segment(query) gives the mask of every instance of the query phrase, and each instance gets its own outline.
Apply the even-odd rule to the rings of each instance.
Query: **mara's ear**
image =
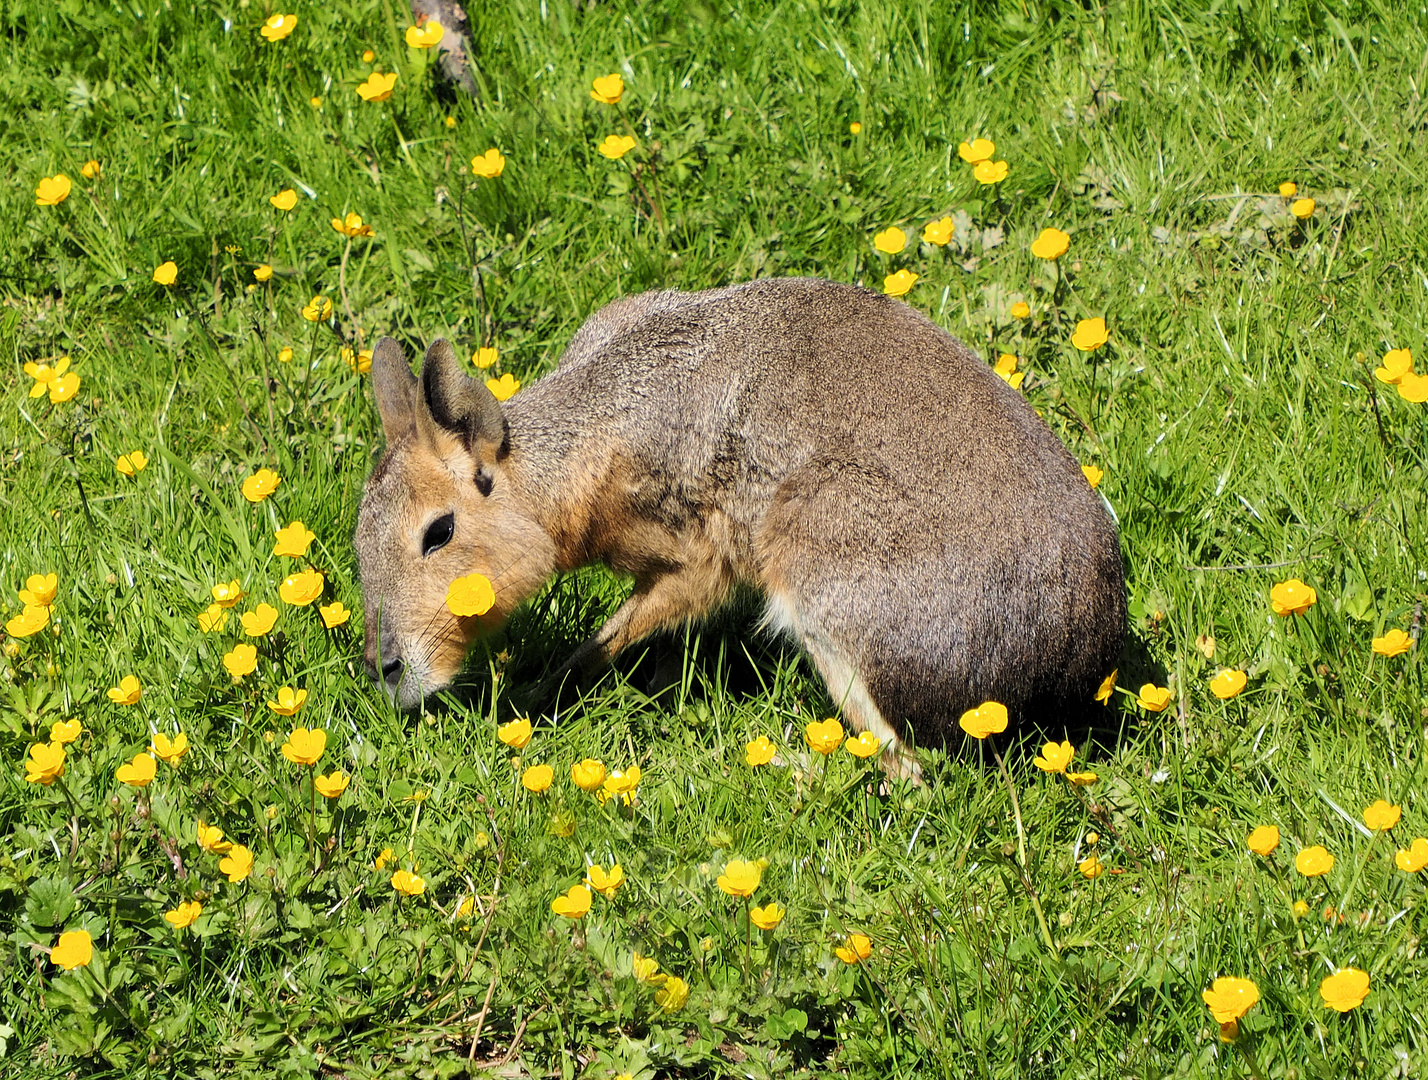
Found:
[[[375,346],[372,358],[372,382],[385,438],[389,444],[401,437],[411,433],[415,430],[418,382],[411,370],[400,343],[389,337],[383,337]]]
[[[484,383],[465,374],[450,343],[438,338],[427,350],[421,374],[422,392],[427,413],[438,426],[460,437],[474,457],[483,463],[493,462],[503,455],[508,431],[507,423],[500,405]]]

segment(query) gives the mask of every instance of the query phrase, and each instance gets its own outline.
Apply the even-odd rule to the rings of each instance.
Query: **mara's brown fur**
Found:
[[[784,278],[695,293],[654,292],[614,302],[584,323],[556,370],[500,405],[480,381],[466,377],[449,344],[433,343],[418,382],[396,342],[383,339],[373,357],[373,378],[388,450],[367,483],[356,536],[366,608],[367,667],[399,704],[411,706],[455,677],[470,642],[558,572],[598,561],[634,578],[634,592],[572,662],[599,663],[653,631],[705,615],[742,582],[758,587],[767,599],[767,623],[802,644],[848,722],[882,736],[896,757],[908,732],[921,742],[943,742],[964,710],[997,699],[1018,716],[1083,710],[1119,655],[1126,627],[1121,559],[1114,524],[1075,461],[1023,399],[966,348],[908,305],[863,289],[814,280]],[[481,619],[456,619],[444,606],[448,583],[476,571],[493,580],[498,604]]]

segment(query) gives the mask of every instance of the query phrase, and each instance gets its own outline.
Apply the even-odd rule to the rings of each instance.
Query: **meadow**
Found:
[[[1428,708],[1420,675],[1428,406],[1423,330],[1428,294],[1425,11],[1364,0],[859,3],[848,0],[514,0],[469,11],[474,95],[436,77],[432,30],[394,0],[326,3],[12,0],[0,7],[0,349],[6,368],[0,405],[0,759],[0,1071],[7,1077],[891,1076],[1408,1077],[1427,1069],[1423,764]],[[609,299],[656,287],[700,288],[770,275],[816,275],[899,294],[997,365],[1065,441],[1120,522],[1133,633],[1094,731],[1043,723],[918,750],[928,783],[884,782],[797,651],[759,632],[752,601],[640,648],[601,679],[531,705],[533,690],[618,604],[630,584],[597,569],[558,578],[472,655],[458,690],[418,714],[396,712],[366,678],[352,525],[381,437],[366,370],[376,338],[393,334],[414,354],[443,335],[504,395],[550,371],[581,321]]]

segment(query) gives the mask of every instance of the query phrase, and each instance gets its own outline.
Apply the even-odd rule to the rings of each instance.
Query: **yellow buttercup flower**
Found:
[[[593,792],[601,788],[606,777],[606,768],[602,762],[596,759],[587,758],[571,766],[571,774],[572,782],[583,791]]]
[[[524,749],[530,742],[532,735],[532,722],[527,718],[519,718],[499,726],[497,731],[498,741],[516,750]]]
[[[849,123],[849,133],[854,136],[860,135],[864,127],[859,121],[854,121]]]
[[[67,754],[62,744],[52,742],[47,744],[39,743],[30,745],[29,755],[25,762],[27,782],[36,783],[47,786],[64,775]]]
[[[835,949],[835,955],[847,965],[857,965],[871,956],[871,939],[866,935],[854,933],[849,935],[844,945]]]
[[[152,274],[152,280],[162,286],[172,286],[177,279],[177,267],[174,261],[168,260],[156,267]]]
[[[1421,403],[1428,402],[1428,376],[1421,376],[1411,371],[1404,374],[1397,383],[1397,390],[1400,397],[1412,403]]]
[[[331,317],[333,309],[332,301],[327,297],[319,295],[313,297],[301,310],[302,317],[308,322],[325,322]]]
[[[1275,614],[1286,617],[1290,615],[1304,615],[1317,601],[1317,592],[1298,578],[1293,578],[1272,587],[1270,596],[1272,608]]]
[[[410,26],[405,30],[405,41],[409,47],[419,49],[429,49],[441,42],[445,33],[443,26],[438,21],[428,20],[422,24]]]
[[[308,697],[308,691],[304,689],[296,689],[285,685],[278,690],[274,699],[266,702],[268,708],[276,714],[287,717],[293,716],[301,709]]]
[[[552,767],[546,764],[540,764],[525,769],[521,778],[522,786],[533,793],[540,794],[547,790],[551,785],[554,775]]]
[[[7,620],[5,627],[6,633],[15,638],[23,638],[31,636],[41,631],[50,623],[50,607],[42,605],[26,605],[20,615]]]
[[[1080,467],[1090,487],[1096,489],[1104,476],[1104,471],[1094,465],[1084,464]]]
[[[745,761],[752,767],[757,767],[768,763],[775,755],[776,749],[773,743],[765,736],[761,735],[746,744]]]
[[[278,616],[277,609],[266,603],[261,603],[253,611],[243,613],[240,617],[240,621],[246,635],[250,637],[261,637],[267,635],[276,623]]]
[[[1021,319],[1025,319],[1029,317],[1031,313],[1030,305],[1024,301],[1019,301],[1011,305],[1009,312],[1012,318]]]
[[[481,616],[487,613],[495,605],[495,593],[491,581],[482,574],[474,573],[456,579],[449,584],[446,596],[446,607],[454,615],[461,617]]]
[[[131,674],[123,677],[117,686],[109,688],[106,692],[107,697],[116,704],[129,706],[136,704],[142,696],[142,685],[136,676]]]
[[[233,844],[219,864],[219,871],[227,876],[228,882],[236,884],[246,879],[251,873],[254,863],[254,856],[250,849],[240,844]]]
[[[736,859],[727,863],[724,868],[724,872],[717,877],[716,883],[721,890],[731,896],[746,898],[752,895],[760,885],[763,868],[759,861],[740,860]]]
[[[921,235],[921,241],[936,246],[944,246],[949,243],[953,235],[955,226],[952,217],[945,216],[940,219],[927,223]]]
[[[587,870],[586,884],[590,889],[603,895],[607,900],[613,899],[618,889],[626,880],[623,869],[617,864],[613,864],[608,872],[598,865],[592,864]]]
[[[291,34],[297,23],[299,17],[295,14],[287,14],[275,13],[264,22],[259,32],[261,36],[271,43],[281,40]]]
[[[1291,204],[1290,209],[1291,213],[1297,218],[1303,220],[1308,218],[1313,215],[1317,204],[1313,198],[1301,198],[1296,200]]]
[[[921,275],[902,269],[893,274],[885,276],[883,291],[885,295],[894,296],[902,296],[909,292]]]
[[[1081,772],[1071,772],[1069,771],[1064,774],[1069,782],[1077,786],[1088,786],[1098,782],[1098,774],[1093,771]]]
[[[150,750],[153,755],[172,767],[178,767],[182,759],[189,749],[189,741],[186,734],[180,731],[171,739],[165,734],[157,731],[153,736]]]
[[[273,277],[273,269],[271,265],[267,264],[261,264],[253,269],[253,275],[256,281],[260,282],[267,282]]]
[[[58,377],[48,386],[48,396],[51,404],[58,404],[70,400],[77,394],[81,380],[77,373],[69,372]]]
[[[1291,198],[1297,194],[1297,184],[1294,182],[1283,182],[1278,187],[1278,192],[1281,197],[1286,198]]]
[[[1405,873],[1415,874],[1428,865],[1428,838],[1419,837],[1414,839],[1408,849],[1399,849],[1395,857],[1395,865]]]
[[[43,177],[35,189],[36,205],[45,206],[55,206],[65,201],[71,192],[72,184],[69,178],[63,173],[58,173],[53,176]]]
[[[1413,646],[1413,639],[1409,634],[1398,628],[1393,628],[1381,637],[1373,637],[1372,642],[1372,652],[1387,657],[1393,657],[1408,652]]]
[[[86,179],[92,180],[102,175],[102,167],[99,161],[94,159],[89,159],[81,168],[81,175]]]
[[[338,600],[331,605],[319,606],[319,613],[325,627],[331,629],[344,624],[351,618],[351,612]]]
[[[1309,877],[1323,876],[1331,870],[1335,861],[1334,856],[1319,844],[1298,851],[1295,860],[1296,869],[1302,876]]]
[[[1006,353],[1000,355],[994,367],[994,372],[1014,389],[1019,389],[1025,378],[1025,372],[1016,371],[1020,359],[1014,354]]]
[[[351,370],[359,374],[370,373],[374,351],[366,349],[355,351],[349,347],[343,346],[340,351],[341,357]]]
[[[226,609],[232,607],[243,598],[246,594],[242,587],[239,579],[235,579],[227,583],[220,582],[212,587],[211,594],[217,606]]]
[[[191,926],[201,916],[202,906],[198,901],[190,901],[179,904],[176,908],[165,913],[164,917],[177,931]]]
[[[221,828],[208,825],[202,821],[198,821],[196,827],[196,838],[199,845],[203,850],[212,854],[225,854],[233,848],[233,843],[225,839]]]
[[[1269,825],[1256,827],[1248,836],[1246,842],[1248,848],[1255,854],[1266,857],[1272,854],[1277,848],[1280,842],[1280,832],[1276,826]]]
[[[1320,984],[1319,992],[1325,1006],[1342,1013],[1350,1011],[1360,1006],[1366,998],[1370,990],[1370,978],[1367,972],[1351,967],[1345,967],[1324,979]]]
[[[1238,1021],[1258,1002],[1260,995],[1256,984],[1248,979],[1230,976],[1222,976],[1215,979],[1210,988],[1202,991],[1202,998],[1217,1022],[1223,1024]]]
[[[245,676],[253,673],[257,666],[257,648],[248,644],[239,643],[235,645],[231,651],[223,655],[222,664],[229,673],[234,682],[238,682]]]
[[[50,959],[53,964],[67,971],[88,965],[93,958],[92,937],[86,930],[62,932],[50,952]]]
[[[1234,669],[1222,669],[1210,682],[1210,687],[1212,694],[1222,700],[1228,700],[1233,698],[1243,691],[1247,683],[1247,673],[1243,671]]]
[[[1056,261],[1069,250],[1069,235],[1057,228],[1047,228],[1042,230],[1037,239],[1032,244],[1030,249],[1032,254],[1036,257],[1050,261]]]
[[[29,391],[29,397],[35,399],[46,395],[54,384],[70,367],[70,359],[67,355],[59,358],[52,363],[46,362],[42,363],[26,362],[23,366],[24,372],[36,381]]]
[[[147,466],[149,458],[140,450],[134,450],[117,457],[115,465],[116,471],[125,476],[134,477]]]
[[[762,930],[772,930],[781,922],[786,913],[786,909],[776,902],[772,902],[761,907],[757,906],[750,908],[749,915],[751,922]]]
[[[279,587],[280,598],[286,603],[293,606],[307,606],[316,600],[321,596],[325,586],[324,574],[309,568],[288,576]]]
[[[242,494],[248,501],[255,504],[261,502],[275,492],[282,481],[281,477],[273,471],[266,468],[260,468],[242,482],[241,487]]]
[[[1077,866],[1077,870],[1081,875],[1089,880],[1094,880],[1105,872],[1105,867],[1097,855],[1093,854],[1080,861]]]
[[[1168,687],[1159,687],[1152,683],[1147,683],[1142,686],[1136,700],[1137,704],[1148,712],[1158,713],[1167,708],[1172,699],[1172,693]]]
[[[656,986],[662,985],[666,980],[667,976],[659,973],[659,963],[655,959],[643,956],[635,950],[632,959],[632,973],[637,980]]]
[[[491,378],[486,380],[486,387],[498,401],[505,401],[512,397],[519,389],[522,383],[509,373],[505,373],[498,379]]]
[[[855,738],[849,738],[844,744],[845,751],[859,759],[866,759],[877,753],[880,749],[882,744],[879,737],[868,731],[863,731]]]
[[[324,729],[295,727],[281,748],[282,755],[292,763],[302,765],[315,765],[324,754],[327,738]],[[298,691],[305,696],[306,691]]]
[[[50,742],[62,746],[76,741],[82,733],[83,727],[80,720],[76,719],[66,721],[62,720],[53,722],[50,729]]]
[[[1076,329],[1072,336],[1072,343],[1074,347],[1083,352],[1093,352],[1104,346],[1108,341],[1108,333],[1104,319],[1098,318],[1079,320]]]
[[[984,739],[991,735],[1005,731],[1008,723],[1008,711],[1003,704],[993,701],[989,701],[974,709],[968,710],[959,718],[959,726],[968,734],[977,739]]]
[[[1363,811],[1363,820],[1369,829],[1375,831],[1385,831],[1394,828],[1401,819],[1401,807],[1389,803],[1385,800],[1378,799]]]
[[[589,910],[593,900],[593,896],[589,889],[581,885],[574,885],[567,892],[555,898],[551,904],[552,911],[568,919],[575,920],[584,916]]]
[[[642,774],[638,766],[632,766],[626,770],[612,770],[605,778],[598,793],[601,804],[612,798],[621,798],[626,806],[632,805]]]
[[[492,347],[480,347],[473,352],[471,359],[474,366],[483,370],[488,369],[496,363],[499,357],[498,350]]]
[[[636,141],[632,136],[608,135],[597,147],[598,153],[612,160],[617,160],[636,147]]]
[[[365,102],[379,102],[384,101],[391,97],[398,77],[396,73],[384,74],[374,70],[367,80],[357,86],[357,93]]]
[[[57,599],[57,574],[53,572],[45,574],[32,574],[27,577],[25,589],[19,590],[19,599],[27,606],[49,607]]]
[[[811,722],[805,726],[805,740],[812,749],[821,754],[827,755],[836,751],[843,741],[845,732],[840,722],[835,718],[828,718],[822,721]]]
[[[690,989],[686,981],[676,976],[668,976],[655,994],[655,1003],[665,1014],[671,1014],[679,1011],[686,1003],[689,997]]]
[[[594,100],[605,104],[614,105],[619,103],[625,90],[624,79],[618,74],[611,74],[606,76],[598,77],[593,80],[590,96]]]
[[[1050,773],[1065,773],[1074,757],[1075,747],[1067,740],[1059,743],[1051,742],[1046,743],[1043,747],[1041,755],[1034,758],[1034,764],[1038,769]]]
[[[471,172],[476,176],[487,179],[493,179],[502,175],[506,163],[506,159],[497,148],[490,148],[482,154],[472,158],[470,164]]]
[[[891,227],[874,235],[874,247],[879,251],[889,254],[896,254],[904,250],[907,240],[906,233],[898,227]]]
[[[313,782],[318,793],[327,798],[335,800],[343,794],[349,785],[351,777],[340,770],[335,770],[325,775],[315,775]]]
[[[965,162],[974,166],[990,159],[994,156],[996,149],[994,142],[984,138],[978,138],[968,142],[959,143],[958,153],[960,158]]]
[[[1411,350],[1405,348],[1391,350],[1383,356],[1382,363],[1374,372],[1376,379],[1385,384],[1396,385],[1400,383],[1406,375],[1413,373],[1413,358]]]
[[[155,778],[157,770],[157,760],[147,752],[140,752],[130,761],[120,765],[115,772],[116,779],[121,783],[138,788],[147,787]]]
[[[299,198],[295,189],[289,188],[281,191],[269,198],[270,205],[283,212],[288,212],[294,209]]]
[[[317,536],[308,529],[301,520],[296,520],[284,528],[276,530],[275,535],[277,541],[273,551],[273,555],[297,558],[305,558],[310,546]]]
[[[980,184],[987,185],[999,183],[1005,180],[1009,172],[1009,164],[1005,161],[988,161],[981,162],[974,166],[973,173],[974,177]]]
[[[362,217],[355,213],[347,213],[344,218],[332,218],[330,223],[333,229],[343,235],[350,237],[370,237],[374,235],[374,229],[368,224],[364,224]]]

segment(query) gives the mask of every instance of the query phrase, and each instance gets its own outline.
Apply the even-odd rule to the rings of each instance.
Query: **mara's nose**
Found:
[[[383,680],[393,688],[400,682],[403,671],[403,662],[399,659],[393,659],[385,662],[382,667]]]

